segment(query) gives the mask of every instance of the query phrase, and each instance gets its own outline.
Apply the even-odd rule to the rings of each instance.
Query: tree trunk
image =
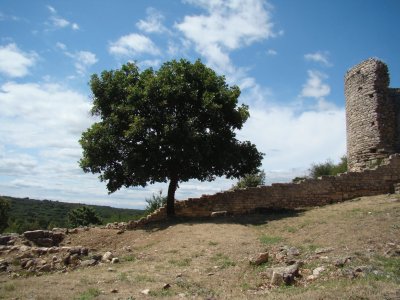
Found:
[[[168,188],[167,203],[167,216],[170,217],[174,217],[175,215],[175,205],[174,207],[175,201],[175,192],[177,188],[178,184],[178,179],[174,177],[172,177]]]

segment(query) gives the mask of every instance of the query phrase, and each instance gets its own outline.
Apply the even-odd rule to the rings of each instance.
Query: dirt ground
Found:
[[[69,234],[63,242],[65,246],[81,246],[89,248],[89,258],[95,254],[103,255],[107,250],[120,259],[118,263],[101,263],[95,266],[63,271],[34,274],[12,274],[5,272],[0,273],[0,299],[235,299],[400,299],[400,198],[396,195],[383,195],[374,197],[367,197],[328,206],[303,210],[276,212],[252,215],[199,220],[169,222],[138,230],[119,232],[115,230],[95,228],[75,234]],[[273,286],[264,274],[267,269],[284,265],[288,262],[278,255],[290,247],[298,250],[295,259],[301,261],[300,274],[292,285]],[[266,250],[269,254],[268,262],[259,266],[250,265],[249,259]],[[325,271],[311,279],[313,270],[321,266]],[[338,267],[335,261],[344,258],[346,262]]]

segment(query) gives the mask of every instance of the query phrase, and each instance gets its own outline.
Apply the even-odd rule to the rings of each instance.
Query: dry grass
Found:
[[[89,247],[92,253],[111,251],[121,258],[120,264],[106,264],[59,274],[48,274],[38,277],[22,277],[12,279],[0,272],[0,299],[152,299],[156,298],[173,299],[266,299],[396,299],[400,298],[399,277],[399,257],[389,258],[384,255],[389,242],[400,246],[400,199],[393,195],[383,196],[364,198],[333,205],[301,211],[273,213],[239,217],[226,217],[214,220],[204,220],[162,225],[158,228],[130,231],[117,235],[115,230],[96,229],[69,236],[65,242],[69,245],[79,245]],[[307,260],[305,268],[310,268],[321,265],[334,258],[343,255],[355,257],[351,264],[371,264],[382,270],[384,275],[374,276],[370,275],[354,279],[330,276],[337,270],[330,266],[326,275],[313,282],[290,287],[266,288],[266,280],[259,275],[266,266],[256,267],[249,265],[248,258],[262,251],[275,249],[281,245],[295,246],[301,250],[300,259]],[[332,247],[333,251],[313,260],[308,259],[316,248]],[[148,295],[140,294],[143,289],[151,289]],[[161,289],[166,282],[172,286],[168,289]],[[267,266],[275,263],[272,259]]]

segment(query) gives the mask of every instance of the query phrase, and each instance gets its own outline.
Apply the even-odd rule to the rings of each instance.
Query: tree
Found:
[[[245,188],[250,187],[256,187],[260,185],[264,185],[265,183],[265,172],[263,171],[259,171],[261,172],[250,174],[246,174],[242,177],[240,179],[233,187],[234,190],[237,189]]]
[[[3,198],[0,198],[0,234],[5,229],[8,227],[8,222],[10,206],[10,202]]]
[[[72,210],[68,213],[68,218],[69,222],[72,227],[85,226],[102,224],[102,221],[93,208],[87,206],[83,206]]]
[[[263,156],[250,141],[238,141],[235,137],[235,131],[241,128],[249,116],[248,106],[244,105],[238,106],[239,87],[227,85],[223,76],[219,76],[211,69],[207,67],[198,60],[194,63],[182,59],[164,63],[159,70],[147,69],[140,73],[136,64],[128,63],[117,70],[103,71],[100,76],[92,75],[90,84],[93,95],[93,103],[92,114],[101,119],[84,132],[80,141],[83,151],[83,156],[79,163],[85,172],[100,173],[99,180],[107,182],[107,189],[111,194],[122,187],[143,186],[157,182],[169,182],[167,197],[167,216],[174,216],[175,193],[179,183],[194,179],[202,181],[212,181],[218,176],[225,176],[229,178],[238,178],[244,174],[257,172]]]

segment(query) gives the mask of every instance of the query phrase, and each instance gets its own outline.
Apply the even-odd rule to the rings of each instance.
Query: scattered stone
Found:
[[[268,252],[262,252],[264,253],[259,253],[257,256],[250,259],[250,264],[257,265],[257,266],[262,264],[268,262],[269,254]]]
[[[271,279],[271,284],[274,285],[280,285],[284,283],[288,285],[293,283],[295,279],[295,277],[299,276],[299,265],[297,264],[292,264],[294,265],[283,267],[279,267],[269,268],[262,274]]]
[[[108,268],[107,271],[110,272],[114,272],[116,270],[112,268]]]
[[[102,257],[102,260],[105,261],[111,261],[114,256],[113,256],[112,252],[108,251],[109,252],[104,253]]]
[[[114,257],[111,259],[111,263],[114,264],[119,263],[119,258],[118,257]]]
[[[141,294],[148,295],[150,291],[150,289],[145,289],[141,291]]]
[[[216,211],[211,213],[211,217],[218,217],[225,216],[227,215],[227,211]]]
[[[1,260],[0,263],[0,272],[6,272],[9,264],[8,263],[7,261],[3,260]]]
[[[313,274],[314,276],[318,276],[323,272],[325,271],[325,267],[323,266],[319,267],[318,267],[313,270]]]
[[[315,254],[322,254],[331,252],[335,249],[331,247],[327,247],[329,248],[318,248],[315,250]]]
[[[8,245],[8,243],[12,240],[12,236],[8,235],[0,235],[0,245]]]
[[[23,236],[28,240],[39,246],[47,247],[58,246],[64,238],[66,236],[61,232],[56,232],[45,230],[35,230],[33,231],[27,231],[23,233]]]
[[[119,231],[118,229],[117,234],[121,234],[125,232],[125,230],[123,229],[120,230]]]
[[[164,289],[165,290],[170,288],[172,286],[168,283],[167,283],[163,285],[162,289]]]
[[[97,264],[97,260],[93,259],[91,259],[87,260],[81,261],[81,264],[79,264],[83,267],[86,267],[93,266]]]
[[[290,247],[287,251],[287,255],[292,256],[298,256],[300,255],[300,251],[296,248],[294,247]]]
[[[337,267],[345,267],[343,266],[351,260],[351,257],[342,257],[340,258],[339,258],[334,261],[334,265]]]
[[[97,254],[95,254],[91,256],[91,258],[97,261],[100,261],[102,258],[102,256]]]
[[[211,276],[215,274],[211,272],[206,274],[208,275],[206,276]]]
[[[118,293],[118,290],[117,289],[113,289],[109,292],[114,293]]]
[[[308,277],[307,275],[307,281],[313,281],[318,278],[316,277],[318,276],[313,275],[309,275]]]

